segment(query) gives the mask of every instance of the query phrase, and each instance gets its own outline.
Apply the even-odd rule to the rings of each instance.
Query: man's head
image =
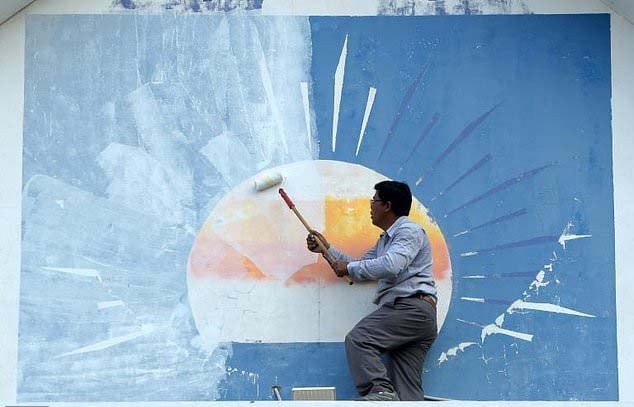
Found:
[[[383,181],[378,183],[374,186],[375,192],[371,205],[371,218],[373,224],[386,230],[397,219],[401,216],[407,216],[411,210],[412,196],[409,186],[404,183],[396,181]]]

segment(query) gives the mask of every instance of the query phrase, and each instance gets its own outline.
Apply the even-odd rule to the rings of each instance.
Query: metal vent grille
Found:
[[[335,387],[298,387],[296,388],[292,388],[292,396],[293,400],[336,400],[336,392]]]

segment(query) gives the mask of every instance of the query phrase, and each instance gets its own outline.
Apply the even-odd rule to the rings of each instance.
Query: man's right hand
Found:
[[[315,230],[311,230],[306,239],[308,251],[309,250],[312,252],[318,253],[322,253],[322,250],[317,242],[317,239],[321,240],[321,241],[326,249],[330,249],[330,245],[323,235]]]

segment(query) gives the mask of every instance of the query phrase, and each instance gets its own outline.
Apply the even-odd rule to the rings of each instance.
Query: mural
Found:
[[[408,181],[416,198],[412,216],[425,227],[433,243],[436,276],[441,289],[440,334],[425,363],[425,392],[436,397],[490,400],[618,400],[617,378],[610,91],[609,15],[435,17],[272,17],[242,12],[215,15],[173,14],[148,15],[32,16],[27,17],[22,258],[20,306],[18,400],[48,401],[270,400],[272,385],[281,385],[284,398],[297,386],[336,386],[339,400],[356,397],[346,366],[342,340],[347,330],[371,308],[372,283],[350,286],[334,278],[320,259],[303,248],[305,232],[273,189],[255,193],[252,180],[272,170],[284,174],[284,186],[310,222],[334,243],[360,254],[380,232],[369,224],[369,202],[375,182],[388,178]]]

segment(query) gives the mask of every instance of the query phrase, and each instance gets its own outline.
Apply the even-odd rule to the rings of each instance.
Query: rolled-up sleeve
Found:
[[[335,260],[340,261],[345,261],[350,262],[356,260],[356,259],[351,256],[350,256],[342,251],[333,245],[332,244],[328,250],[328,253],[333,256]]]
[[[362,281],[368,279],[361,275],[354,272],[355,267],[351,267],[352,264],[355,264],[365,260],[372,259],[376,258],[377,249],[377,245],[375,245],[364,254],[361,259],[358,259],[348,255],[336,247],[331,245],[328,251],[337,261],[347,261],[348,263],[347,269],[350,276],[352,280],[357,281]]]

